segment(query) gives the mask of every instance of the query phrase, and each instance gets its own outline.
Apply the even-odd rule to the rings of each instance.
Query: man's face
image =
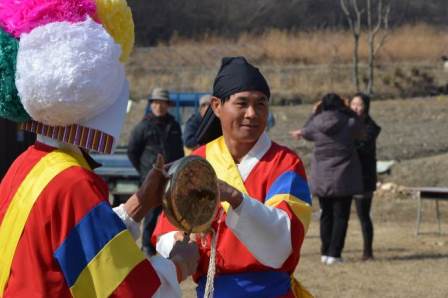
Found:
[[[152,100],[151,103],[151,110],[154,115],[158,117],[160,117],[165,116],[168,112],[169,107],[169,103],[167,101],[161,100]]]
[[[217,98],[213,98],[211,104],[216,116],[220,119],[224,136],[229,138],[233,141],[239,143],[255,143],[265,130],[268,116],[268,100],[265,94],[258,91],[244,91],[232,95],[229,100],[223,103]]]

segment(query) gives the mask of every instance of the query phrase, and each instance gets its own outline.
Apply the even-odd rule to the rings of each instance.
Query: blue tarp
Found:
[[[174,109],[175,110],[171,112],[178,122],[181,123],[183,122],[181,118],[181,108],[188,107],[193,107],[195,111],[198,109],[199,105],[199,101],[200,97],[208,93],[194,92],[176,92],[170,91],[170,99],[174,101],[176,105]]]

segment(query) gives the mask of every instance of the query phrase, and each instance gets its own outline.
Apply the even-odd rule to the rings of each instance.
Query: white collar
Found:
[[[245,181],[253,169],[270,148],[272,144],[272,142],[270,138],[266,132],[263,133],[259,138],[255,144],[247,154],[243,157],[241,161],[237,166],[243,181]]]
[[[37,141],[48,146],[52,147],[66,151],[72,152],[77,154],[82,155],[80,148],[74,145],[66,143],[61,142],[51,138],[41,135],[37,135]]]

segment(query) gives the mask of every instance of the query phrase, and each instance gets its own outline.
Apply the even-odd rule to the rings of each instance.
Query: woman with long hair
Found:
[[[369,113],[370,105],[370,97],[362,93],[358,93],[350,100],[350,107],[360,118],[364,126],[364,132],[363,137],[355,142],[355,146],[361,163],[363,182],[363,192],[354,196],[357,212],[361,226],[363,238],[363,254],[362,259],[364,261],[373,259],[373,250],[372,246],[374,233],[372,220],[370,215],[373,193],[376,189],[377,178],[376,163],[376,140],[382,130],[371,117]]]

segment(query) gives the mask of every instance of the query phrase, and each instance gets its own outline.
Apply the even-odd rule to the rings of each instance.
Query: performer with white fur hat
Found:
[[[154,170],[149,173],[138,192],[124,204],[114,209],[109,206],[107,184],[91,170],[97,165],[88,155],[88,151],[111,153],[117,142],[124,121],[129,92],[123,64],[132,49],[134,39],[132,15],[125,0],[3,0],[0,4],[0,116],[21,123],[22,128],[37,133],[37,141],[13,163],[0,185],[0,297],[180,297],[179,282],[196,270],[198,252],[195,243],[177,242],[169,260],[158,256],[147,259],[134,243],[140,232],[138,223],[150,209],[160,205],[166,179],[163,173],[163,158],[158,158]]]

